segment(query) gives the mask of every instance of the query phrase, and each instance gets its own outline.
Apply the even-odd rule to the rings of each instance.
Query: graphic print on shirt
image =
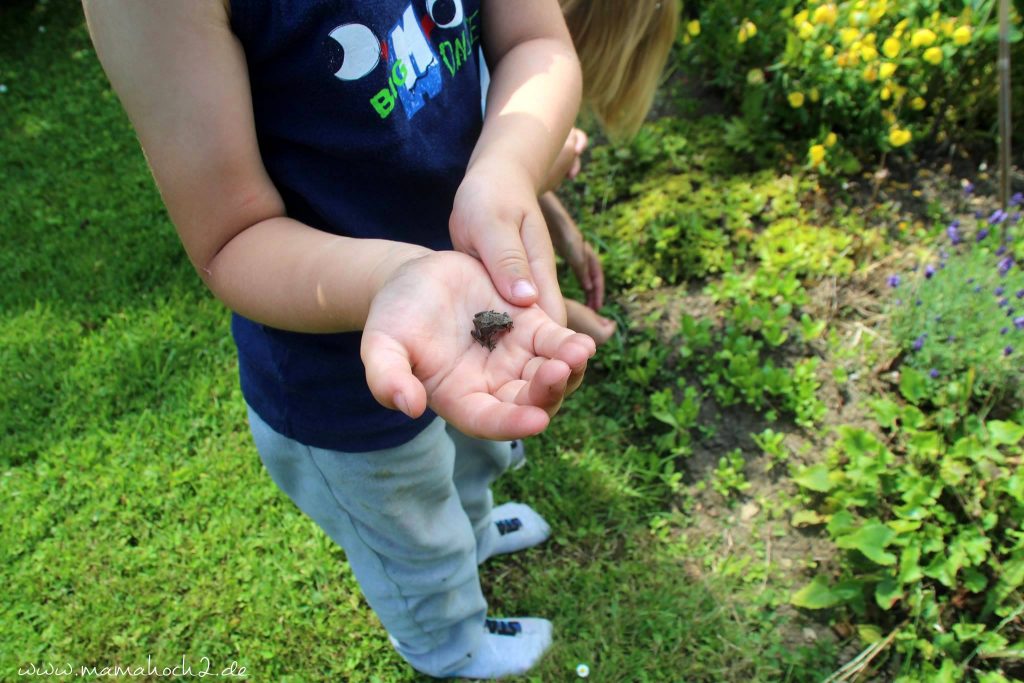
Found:
[[[462,0],[426,0],[425,12],[419,17],[411,1],[385,37],[378,37],[365,25],[354,23],[338,25],[328,35],[340,48],[341,61],[333,76],[343,81],[353,81],[365,78],[382,78],[386,85],[369,99],[369,104],[382,119],[388,119],[399,105],[410,120],[423,108],[429,99],[438,95],[444,87],[443,73],[453,78],[471,58],[474,46],[479,42],[479,10],[465,17]],[[431,40],[437,28],[445,29],[444,34],[451,37],[434,45]]]

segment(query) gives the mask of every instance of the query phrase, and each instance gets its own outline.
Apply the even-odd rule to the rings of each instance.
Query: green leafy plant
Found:
[[[998,403],[1004,411],[1020,405],[1024,397],[1020,357],[1024,350],[1024,273],[1017,264],[1020,255],[1014,247],[1019,230],[1019,214],[1010,217],[998,210],[969,232],[957,222],[951,223],[937,257],[928,260],[912,274],[893,274],[887,279],[892,290],[890,314],[892,332],[903,353],[902,391],[917,404],[926,398],[963,414],[970,406],[981,406],[983,415]]]

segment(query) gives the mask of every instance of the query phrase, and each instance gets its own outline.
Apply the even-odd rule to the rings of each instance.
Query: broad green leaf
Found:
[[[890,578],[886,578],[879,583],[876,587],[875,594],[876,603],[884,610],[889,610],[903,597],[903,593],[900,583]]]
[[[841,548],[857,550],[877,564],[886,565],[896,564],[897,556],[885,551],[885,548],[897,535],[888,527],[876,519],[870,519],[852,533],[835,538],[836,545]]]
[[[907,546],[903,551],[899,559],[899,580],[901,584],[912,584],[920,581],[924,578],[925,572],[921,570],[921,566],[918,564],[921,560],[921,546]]]
[[[851,531],[855,528],[855,518],[848,510],[842,509],[835,513],[829,521],[827,528],[830,535],[834,538],[845,534]]]
[[[830,588],[826,576],[818,575],[808,584],[791,596],[790,601],[794,606],[810,609],[823,609],[835,606],[841,602],[841,598]]]
[[[824,523],[826,519],[818,513],[812,510],[799,510],[793,514],[790,521],[793,527],[799,527],[810,526]]]
[[[987,631],[979,637],[980,643],[978,647],[979,654],[986,655],[990,655],[997,652],[1003,651],[1010,642],[1000,634],[992,631]]]
[[[882,640],[883,636],[882,632],[879,627],[869,624],[860,624],[856,626],[858,635],[863,645],[866,646]]]
[[[907,442],[908,451],[911,456],[923,457],[931,460],[936,458],[942,450],[943,444],[939,434],[933,431],[915,431],[910,437]]]
[[[895,429],[897,420],[900,415],[900,406],[893,400],[886,398],[881,398],[870,401],[870,405],[874,413],[875,418],[879,425],[887,429]]]
[[[910,402],[917,405],[930,395],[930,388],[925,374],[915,369],[908,366],[903,366],[900,371],[900,379],[899,388],[902,395]]]
[[[974,593],[981,593],[988,586],[988,581],[985,575],[980,571],[972,567],[969,567],[964,569],[963,584],[967,589]]]
[[[1024,427],[1013,422],[994,420],[987,423],[988,431],[994,445],[1009,445],[1019,443],[1024,437]]]
[[[940,477],[947,485],[956,486],[963,482],[971,473],[971,467],[965,462],[947,457],[943,459],[940,469]]]
[[[803,468],[795,475],[792,478],[794,482],[803,487],[818,492],[827,492],[833,489],[834,485],[830,480],[828,466],[823,463],[819,463],[812,466]]]

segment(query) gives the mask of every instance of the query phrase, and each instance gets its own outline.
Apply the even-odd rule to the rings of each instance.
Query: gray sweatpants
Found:
[[[439,677],[463,667],[482,638],[486,607],[477,572],[478,561],[488,557],[497,532],[490,520],[492,501],[490,484],[509,467],[510,449],[508,442],[483,441],[463,435],[438,418],[412,441],[395,448],[363,453],[331,451],[308,446],[277,433],[250,409],[249,422],[261,458],[276,484],[343,549],[364,594],[404,658],[417,670]]]

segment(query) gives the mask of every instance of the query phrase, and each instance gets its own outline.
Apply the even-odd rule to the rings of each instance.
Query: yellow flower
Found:
[[[879,68],[879,76],[883,79],[888,79],[894,74],[897,69],[897,64],[890,62],[883,62]]]
[[[911,43],[912,47],[924,47],[931,46],[938,39],[935,33],[929,29],[923,28],[915,31],[911,37]]]
[[[925,99],[919,96],[912,99],[910,103],[911,108],[919,111],[924,109],[927,104]]]
[[[836,62],[839,67],[846,67],[849,62],[849,57],[847,53],[842,53],[836,58]]]
[[[812,18],[813,23],[818,24],[826,24],[830,26],[836,24],[837,14],[836,4],[828,3],[815,8]]]
[[[968,44],[971,39],[971,28],[968,26],[959,26],[953,32],[953,41],[955,45],[962,46]]]
[[[864,61],[872,61],[878,57],[878,52],[875,47],[868,45],[863,45],[860,49],[860,55]]]
[[[875,46],[876,44],[877,36],[874,32],[868,34],[864,37],[862,42],[866,45]]]
[[[746,78],[747,83],[750,85],[755,86],[763,84],[765,80],[763,71],[758,68],[753,68],[748,71]]]
[[[892,94],[891,89],[887,86],[882,88],[879,95],[882,101],[887,101],[891,98]]]
[[[793,21],[795,26],[799,26],[808,20],[809,16],[809,12],[806,8],[798,13],[794,16]]]
[[[878,77],[878,70],[874,65],[869,65],[863,70],[862,75],[863,79],[867,82],[872,83],[876,81]]]
[[[826,59],[830,59],[834,56],[835,48],[831,45],[826,45],[823,50],[823,55]]]
[[[891,124],[895,124],[896,120],[895,114],[890,110],[883,110],[882,114],[883,118],[887,123]]]
[[[845,46],[848,46],[860,37],[860,33],[859,29],[851,27],[846,27],[839,30],[841,43]]]
[[[804,40],[807,40],[813,36],[815,28],[813,24],[805,21],[804,23],[800,25],[798,33],[799,37]]]
[[[901,20],[895,27],[893,31],[901,33],[906,30],[906,29],[909,24],[909,19],[905,19]]]
[[[829,132],[826,137],[824,143],[826,147],[831,147],[835,145],[837,141],[837,135],[833,132]]]
[[[889,133],[888,140],[893,147],[900,147],[911,141],[912,135],[910,131],[906,129],[902,129],[894,126]]]
[[[745,19],[741,24],[737,36],[737,41],[741,44],[745,43],[748,40],[756,35],[757,31],[756,25],[748,19]]]
[[[788,94],[787,98],[791,107],[794,108],[799,108],[803,106],[805,99],[805,95],[801,92],[793,92]]]
[[[819,101],[820,97],[820,93],[817,87],[813,87],[808,93],[808,97],[810,101],[815,103]]]
[[[943,54],[941,48],[934,46],[926,50],[923,55],[923,59],[930,64],[937,65],[941,63],[943,59]]]
[[[699,20],[693,20],[687,23],[687,33],[691,36],[695,37],[699,35],[701,31],[701,26]]]
[[[810,147],[809,152],[809,161],[812,166],[816,166],[820,164],[824,161],[826,154],[826,150],[824,146],[820,144],[815,144]]]
[[[901,48],[901,43],[897,38],[889,37],[883,43],[882,51],[888,58],[893,59],[898,56]]]

